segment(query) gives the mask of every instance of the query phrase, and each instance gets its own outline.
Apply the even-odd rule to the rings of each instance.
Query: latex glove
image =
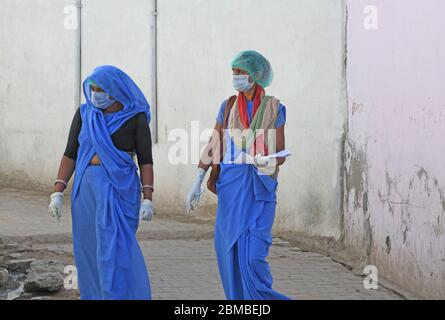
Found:
[[[269,158],[262,156],[262,154],[258,154],[254,156],[255,165],[258,167],[267,167],[269,163]]]
[[[59,222],[62,215],[62,211],[63,199],[64,196],[62,192],[54,192],[54,193],[50,195],[50,203],[48,207],[49,209],[49,214]]]
[[[195,180],[187,196],[186,201],[186,212],[189,213],[193,210],[198,207],[201,195],[203,191],[201,187],[203,179],[204,179],[206,172],[203,168],[198,168],[196,173]]]
[[[154,207],[152,201],[148,199],[144,199],[141,203],[140,210],[140,216],[142,219],[143,220],[147,221],[151,221],[154,214]]]

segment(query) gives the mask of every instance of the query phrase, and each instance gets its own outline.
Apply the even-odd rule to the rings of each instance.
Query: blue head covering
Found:
[[[111,134],[119,128],[127,119],[128,115],[140,112],[145,112],[148,123],[150,123],[151,118],[150,107],[143,93],[132,79],[123,71],[116,67],[109,65],[96,67],[93,71],[85,80],[83,84],[83,88],[86,104],[92,107],[97,112],[103,112],[95,107],[94,106],[91,101],[91,83],[93,82],[101,88],[112,97],[121,103],[124,108],[118,112],[111,114],[107,114],[107,122],[111,129]]]
[[[121,197],[133,203],[137,201],[140,195],[139,191],[134,191],[141,186],[136,183],[137,177],[137,167],[132,158],[127,153],[116,148],[112,142],[111,135],[122,126],[125,122],[139,113],[145,113],[148,124],[151,118],[150,113],[150,107],[143,93],[132,79],[123,71],[113,66],[107,65],[95,68],[91,74],[84,80],[83,89],[86,102],[79,107],[82,120],[82,127],[79,136],[79,145],[72,199],[74,199],[77,194],[81,179],[94,154],[98,155],[110,181]],[[123,109],[113,113],[105,113],[93,105],[91,101],[91,85],[92,81],[112,97],[123,105]]]

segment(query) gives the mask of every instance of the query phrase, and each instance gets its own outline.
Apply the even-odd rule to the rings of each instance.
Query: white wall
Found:
[[[74,2],[67,0],[41,0],[31,1],[5,0],[1,2],[0,21],[0,171],[2,183],[10,182],[24,186],[36,185],[49,190],[49,182],[54,179],[57,172],[57,166],[64,148],[72,115],[75,109],[76,84],[75,71],[75,31],[64,29],[64,18],[63,7]]]
[[[349,120],[345,209],[345,242],[349,249],[362,257],[364,263],[377,265],[380,275],[425,298],[445,299],[445,164],[444,157],[445,113],[444,108],[445,94],[443,87],[445,80],[445,66],[442,61],[445,54],[445,42],[443,13],[445,9],[445,3],[441,0],[425,0],[420,6],[417,0],[372,0],[379,23],[377,30],[363,28],[364,10],[370,3],[366,0],[349,0],[348,5],[348,72]]]
[[[194,165],[179,165],[173,168],[163,161],[171,144],[167,140],[170,129],[183,128],[190,132],[190,121],[199,120],[202,128],[213,127],[221,101],[233,94],[230,64],[232,57],[241,50],[254,49],[262,53],[271,61],[275,75],[274,82],[266,91],[280,99],[287,109],[286,146],[296,154],[280,170],[277,226],[282,229],[309,234],[328,236],[339,236],[339,230],[341,187],[339,178],[342,136],[346,110],[343,67],[344,27],[344,1],[284,0],[276,1],[258,0],[202,1],[160,0],[159,5],[159,144],[156,148],[157,199],[163,204],[180,205],[194,176]],[[208,192],[203,199],[204,204],[215,203],[215,197]]]
[[[120,1],[98,0],[82,0],[82,54],[82,79],[89,75],[96,66],[109,64],[117,66],[129,74],[142,90],[151,106],[154,105],[153,95],[154,67],[154,0],[128,0],[124,2]]]
[[[275,81],[266,91],[279,98],[287,108],[286,144],[295,154],[280,171],[279,201],[277,223],[279,229],[312,235],[339,237],[341,185],[340,181],[341,149],[346,108],[343,65],[344,45],[344,1],[306,0],[247,0],[241,1],[159,0],[158,61],[158,132],[159,142],[154,147],[156,184],[155,201],[159,211],[180,209],[193,178],[195,165],[170,165],[167,160],[168,150],[174,143],[167,140],[170,130],[181,128],[190,132],[190,121],[199,120],[201,130],[213,127],[221,101],[232,94],[230,62],[233,56],[241,50],[256,49],[270,59],[275,72]],[[65,146],[69,126],[75,107],[75,32],[63,29],[63,6],[73,2],[60,0],[27,2],[16,0],[6,0],[2,5],[0,50],[0,160],[2,180],[20,177],[48,189],[57,172],[58,163]],[[113,63],[127,70],[141,86],[151,102],[150,47],[151,1],[106,1],[108,5],[99,7],[104,1],[84,0],[82,28],[82,77],[96,64]],[[203,199],[203,205],[213,207],[216,199],[208,192]],[[110,7],[101,16],[98,11]]]

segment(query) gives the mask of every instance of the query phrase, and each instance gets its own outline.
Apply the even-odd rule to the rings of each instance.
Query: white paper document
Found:
[[[291,153],[293,152],[291,152],[287,150],[283,150],[279,152],[271,155],[265,156],[268,158],[274,158],[283,157],[287,157],[293,154]]]
[[[241,152],[237,158],[232,162],[235,164],[255,164],[254,158],[252,155]],[[267,158],[272,159],[270,158],[287,157],[293,154],[291,152],[287,150],[280,151],[280,152],[266,156]]]

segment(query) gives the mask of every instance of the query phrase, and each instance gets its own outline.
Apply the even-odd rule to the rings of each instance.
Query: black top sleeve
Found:
[[[78,108],[73,118],[70,129],[69,133],[68,140],[64,154],[67,157],[73,160],[77,160],[77,154],[79,146],[78,137],[81,129],[82,121],[80,113],[80,108]]]
[[[153,164],[152,151],[152,142],[150,129],[144,113],[139,113],[121,126],[111,137],[115,146],[120,150],[130,152],[136,151],[138,161],[138,165]],[[68,140],[64,154],[67,157],[76,161],[79,147],[79,143],[78,139],[82,124],[82,121],[79,108],[76,112],[72,121],[69,133]]]
[[[135,147],[139,166],[147,164],[153,164],[152,151],[152,142],[150,129],[145,115],[144,113],[141,113],[136,116],[135,144]]]

